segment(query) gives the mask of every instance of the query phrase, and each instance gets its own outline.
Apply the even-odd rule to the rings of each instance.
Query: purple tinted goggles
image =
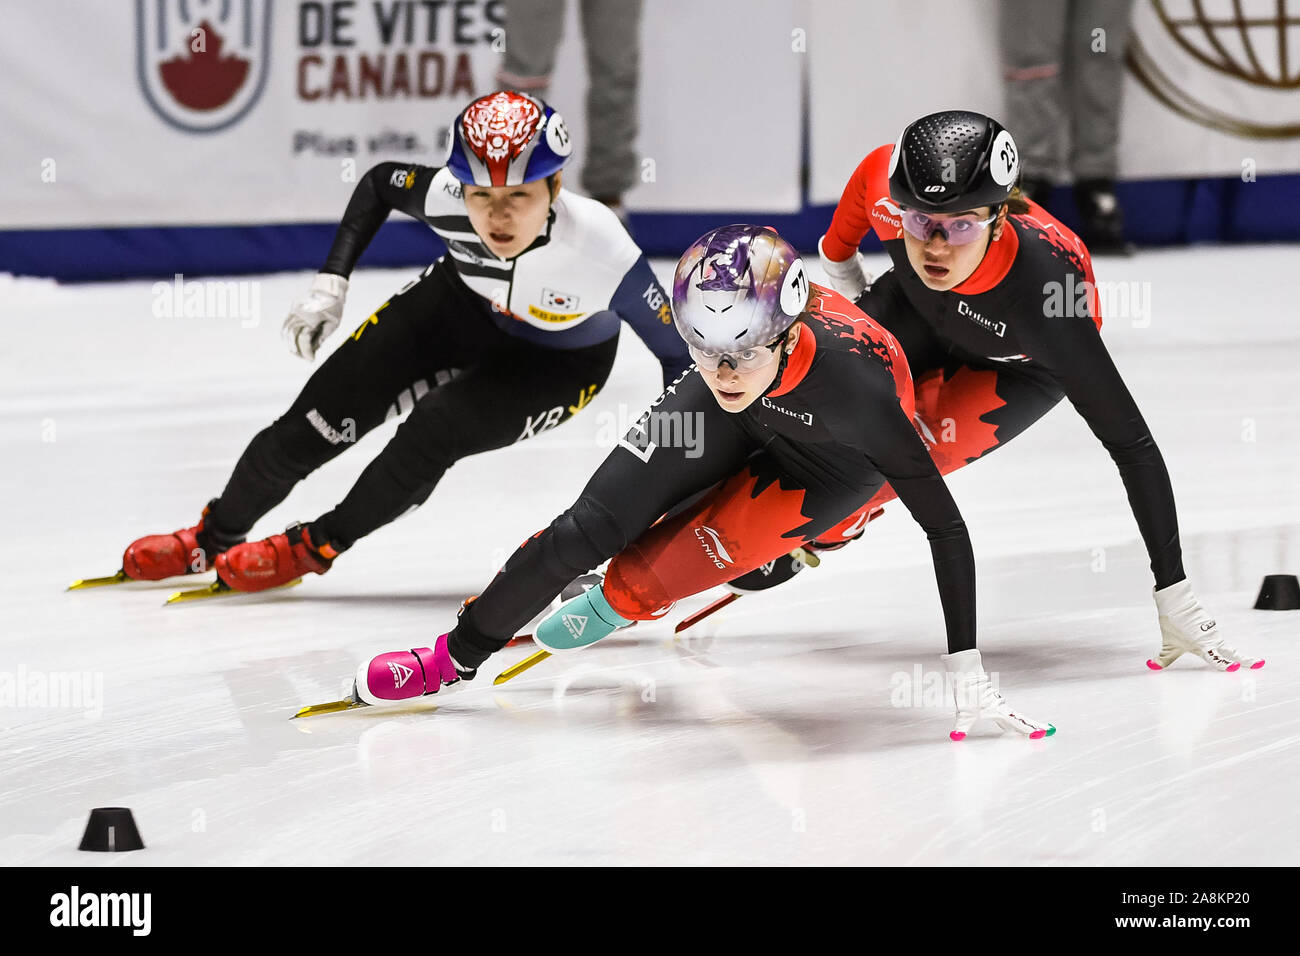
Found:
[[[985,228],[996,219],[996,213],[985,219],[979,219],[972,215],[967,215],[936,217],[914,209],[904,209],[901,214],[902,227],[912,236],[922,242],[928,241],[935,232],[939,232],[949,244],[956,246],[968,244],[982,236]]]
[[[730,365],[733,370],[743,374],[763,368],[775,361],[779,353],[779,346],[785,341],[783,337],[772,343],[734,352],[717,353],[700,349],[692,345],[688,345],[688,353],[700,369],[715,373],[725,364]]]

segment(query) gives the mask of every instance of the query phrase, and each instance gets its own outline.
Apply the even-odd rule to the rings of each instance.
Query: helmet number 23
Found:
[[[989,172],[995,184],[1008,190],[1013,186],[1019,170],[1016,145],[1009,132],[1004,129],[999,132],[993,143]]]
[[[1002,144],[1000,157],[1007,169],[1014,169],[1016,164],[1016,158],[1014,145],[1011,142],[1007,141]]]

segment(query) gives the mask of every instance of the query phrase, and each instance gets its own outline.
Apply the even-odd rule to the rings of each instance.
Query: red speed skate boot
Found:
[[[209,516],[216,499],[212,499],[203,510],[200,520],[195,526],[169,534],[145,536],[133,542],[123,553],[122,571],[132,580],[153,581],[186,574],[201,573],[210,569],[216,556],[228,548],[243,543],[243,536],[225,535],[209,525]]]
[[[253,592],[281,586],[309,572],[321,574],[326,572],[339,552],[327,543],[317,546],[312,542],[308,526],[295,523],[284,532],[259,541],[240,544],[219,555],[215,562],[217,573],[222,582],[235,590]]]

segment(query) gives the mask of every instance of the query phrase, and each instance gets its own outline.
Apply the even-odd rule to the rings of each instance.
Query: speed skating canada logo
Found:
[[[261,97],[269,69],[271,9],[269,0],[246,0],[204,3],[193,0],[136,0],[137,75],[144,97],[156,113],[171,126],[192,133],[216,132],[237,123]]]

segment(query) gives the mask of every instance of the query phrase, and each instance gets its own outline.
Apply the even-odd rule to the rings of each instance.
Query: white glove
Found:
[[[341,321],[348,285],[347,278],[333,274],[319,273],[315,278],[308,295],[295,301],[282,327],[282,333],[290,352],[310,361],[314,360],[315,353],[322,342],[337,329]]]
[[[952,680],[957,713],[954,727],[949,736],[957,742],[963,739],[978,719],[991,719],[1003,730],[1014,730],[1035,740],[1052,735],[1057,731],[1053,725],[1033,719],[1021,713],[1013,712],[1006,701],[994,687],[983,668],[979,649],[971,649],[953,654],[940,656]]]
[[[853,256],[846,260],[837,262],[828,258],[823,249],[824,236],[818,241],[818,251],[821,264],[829,278],[833,289],[853,302],[872,285],[872,276],[865,270],[864,259],[860,252],[855,252]]]
[[[1147,665],[1153,670],[1165,669],[1184,653],[1193,653],[1220,671],[1237,671],[1242,665],[1254,670],[1264,666],[1265,660],[1243,656],[1224,642],[1215,622],[1200,604],[1191,589],[1190,582],[1186,580],[1154,592],[1163,640],[1159,656],[1154,660],[1148,660]]]

